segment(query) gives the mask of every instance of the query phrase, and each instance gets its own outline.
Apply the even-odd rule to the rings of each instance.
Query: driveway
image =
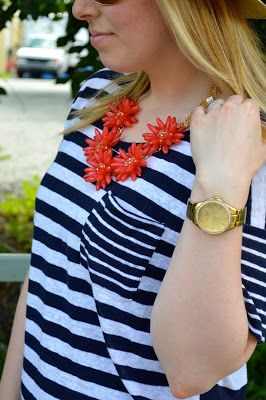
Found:
[[[56,85],[54,80],[38,79],[26,79],[12,78],[7,80],[0,80],[0,86],[4,87],[9,95],[0,97],[0,145],[3,149],[0,155],[11,155],[10,159],[0,163],[0,192],[6,190],[11,191],[19,189],[18,183],[23,179],[29,179],[36,174],[42,177],[56,155],[59,143],[62,139],[60,132],[62,132],[66,118],[72,102],[70,88],[69,84],[61,85]]]

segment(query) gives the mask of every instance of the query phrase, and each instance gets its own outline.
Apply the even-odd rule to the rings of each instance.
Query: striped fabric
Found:
[[[165,375],[152,347],[150,335],[150,318],[153,304],[178,239],[186,213],[186,205],[194,180],[195,168],[192,160],[188,132],[180,145],[172,145],[168,155],[158,153],[148,159],[148,167],[144,168],[142,177],[133,182],[129,178],[125,183],[113,181],[107,189],[96,192],[94,184],[86,183],[83,177],[86,164],[83,149],[87,137],[93,138],[95,126],[102,129],[102,124],[100,120],[93,126],[88,126],[65,137],[61,143],[57,157],[45,175],[37,193],[27,309],[23,371],[22,375],[21,398],[25,400],[173,400]],[[258,194],[265,193],[265,175],[259,171],[253,182],[248,202],[248,221],[244,228],[242,269],[243,279],[243,289],[250,329],[260,342],[264,342],[266,323],[266,264],[265,203]],[[245,400],[247,379],[245,366],[238,371],[222,380],[210,391],[202,395],[194,396],[192,400]],[[90,97],[116,77],[117,73],[105,69],[96,73],[85,83],[73,104],[73,109],[79,109],[90,104]],[[121,142],[113,149],[116,153],[119,147],[127,150],[129,143]]]

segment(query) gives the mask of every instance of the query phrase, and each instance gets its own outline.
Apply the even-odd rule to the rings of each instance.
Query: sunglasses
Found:
[[[97,3],[104,6],[110,6],[118,3],[121,0],[93,0]]]

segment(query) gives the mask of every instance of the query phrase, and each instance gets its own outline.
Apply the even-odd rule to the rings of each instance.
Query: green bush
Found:
[[[266,343],[258,345],[255,351],[250,359],[247,364],[248,370],[248,381],[247,400],[266,400]]]
[[[12,250],[16,252],[30,252],[33,227],[33,219],[34,213],[36,192],[40,182],[40,178],[36,175],[32,181],[22,181],[22,194],[19,195],[15,193],[8,194],[4,194],[2,202],[0,204],[0,227],[1,241],[0,246],[6,249]]]

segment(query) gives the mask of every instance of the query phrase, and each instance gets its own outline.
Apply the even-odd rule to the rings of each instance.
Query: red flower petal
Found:
[[[132,171],[130,174],[131,179],[134,181],[137,179],[137,175],[135,171]]]
[[[128,154],[122,149],[119,149],[119,152],[121,156],[123,159],[127,159],[128,158]],[[118,155],[117,157],[119,157]]]
[[[162,150],[164,154],[168,154],[169,148],[170,147],[166,144],[163,144],[162,146]]]
[[[156,121],[158,125],[159,128],[163,130],[164,129],[167,127],[163,124],[163,122],[158,118],[157,117]],[[168,122],[168,119],[167,120]]]

